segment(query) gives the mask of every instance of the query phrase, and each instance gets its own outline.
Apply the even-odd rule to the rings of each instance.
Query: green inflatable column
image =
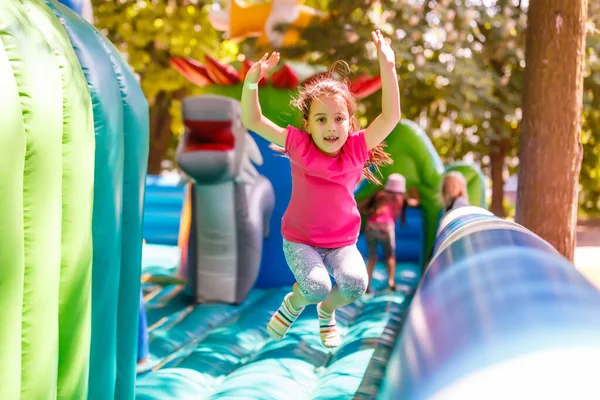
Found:
[[[7,52],[19,92],[19,99],[25,128],[26,150],[23,177],[23,188],[24,264],[24,278],[22,308],[22,329],[21,390],[20,399],[55,399],[58,363],[58,303],[61,257],[62,173],[63,102],[61,73],[56,59],[42,34],[28,17],[28,12],[20,1],[0,1],[0,37]],[[10,264],[1,268],[12,268]]]
[[[0,295],[0,399],[19,399],[20,394],[22,301],[23,293],[24,261],[23,192],[23,178],[25,154],[25,130],[22,114],[18,88],[7,52],[3,43],[6,22],[2,16],[4,8],[0,5],[0,89],[0,120],[3,124],[0,133]],[[14,48],[10,53],[12,59],[15,55]]]
[[[62,142],[62,207],[61,261],[59,296],[59,349],[57,391],[59,399],[82,399],[87,396],[91,326],[91,273],[92,251],[91,222],[94,181],[94,123],[91,100],[87,82],[66,32],[53,13],[42,0],[21,0],[31,20],[43,34],[48,44],[52,47],[62,75],[62,107],[64,115]]]

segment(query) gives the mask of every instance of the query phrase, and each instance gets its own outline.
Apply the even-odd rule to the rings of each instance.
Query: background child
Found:
[[[441,185],[441,194],[444,210],[444,215],[456,208],[469,206],[470,204],[468,197],[467,185],[466,180],[462,174],[456,171],[450,171],[444,175]],[[433,255],[433,247],[428,256],[426,264],[427,266],[429,264]],[[439,220],[438,222],[437,234],[439,234]]]
[[[446,213],[456,208],[462,207],[471,205],[468,199],[467,184],[463,175],[456,171],[451,171],[444,175],[442,182],[441,194],[444,205],[444,210]]]
[[[367,219],[365,230],[365,237],[368,249],[368,263],[367,268],[369,280],[369,293],[374,267],[378,259],[377,250],[378,245],[382,246],[387,267],[388,277],[388,286],[391,290],[395,290],[395,272],[396,268],[395,245],[395,237],[396,221],[400,218],[401,224],[405,223],[406,206],[417,206],[419,202],[418,198],[406,198],[406,180],[401,174],[395,173],[389,176],[383,190],[376,193],[367,200],[365,206],[365,212]]]
[[[281,146],[291,162],[292,184],[291,199],[282,221],[283,250],[289,266],[297,281],[269,322],[266,330],[274,340],[281,340],[307,304],[317,304],[321,341],[325,347],[338,347],[340,342],[335,319],[335,310],[358,299],[367,289],[368,279],[365,263],[356,246],[361,220],[354,196],[355,187],[362,176],[375,180],[368,168],[392,161],[380,145],[400,120],[400,104],[394,53],[379,31],[371,33],[377,50],[382,82],[382,112],[365,131],[360,131],[354,114],[356,107],[355,101],[345,81],[336,79],[332,73],[322,74],[304,83],[294,104],[302,111],[304,131],[291,126],[283,129],[262,115],[257,93],[258,83],[278,62],[279,54],[266,55],[251,67],[246,75],[242,95],[242,119],[245,126],[276,145]],[[332,289],[329,274],[334,277],[336,284]]]

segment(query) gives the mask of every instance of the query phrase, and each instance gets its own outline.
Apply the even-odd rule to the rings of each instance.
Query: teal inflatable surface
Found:
[[[140,368],[136,399],[142,400],[159,399],[237,398],[244,399],[318,399],[373,398],[377,395],[391,351],[420,277],[420,268],[414,264],[402,264],[398,266],[397,281],[401,292],[382,292],[376,297],[366,297],[337,311],[337,320],[342,336],[342,346],[334,351],[324,348],[320,342],[315,306],[309,306],[294,324],[292,329],[282,341],[276,343],[270,339],[265,328],[272,314],[279,306],[289,287],[274,289],[255,289],[241,305],[216,304],[204,304],[191,307],[181,285],[148,282],[145,286],[150,347],[150,357],[147,364]],[[156,245],[145,245],[143,269],[156,277],[168,277],[173,275],[178,263],[178,252],[176,247]],[[380,291],[388,284],[383,265],[378,265],[375,272],[374,290]]]

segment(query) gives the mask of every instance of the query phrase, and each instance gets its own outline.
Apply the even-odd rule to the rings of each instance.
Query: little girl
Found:
[[[257,93],[258,83],[279,62],[279,54],[275,52],[268,59],[266,53],[246,74],[241,102],[243,122],[245,126],[274,144],[282,147],[291,164],[292,182],[291,199],[282,221],[283,251],[296,282],[268,324],[267,331],[274,340],[281,340],[307,304],[317,304],[321,341],[325,347],[337,347],[340,343],[335,317],[335,310],[354,301],[365,293],[368,281],[365,263],[356,245],[361,219],[354,197],[354,190],[362,175],[376,182],[369,168],[392,162],[380,144],[400,121],[400,103],[394,53],[379,31],[372,32],[372,38],[377,48],[382,84],[382,112],[366,130],[360,130],[354,115],[356,104],[346,82],[335,78],[334,73],[325,73],[308,80],[302,86],[295,104],[303,114],[303,131],[291,126],[282,128],[262,115]],[[332,289],[330,275],[334,277],[336,284]]]
[[[442,182],[441,193],[444,206],[444,210],[446,213],[456,208],[462,207],[470,205],[468,198],[467,187],[466,181],[463,175],[456,171],[451,171],[444,175]]]
[[[441,194],[443,205],[443,213],[442,217],[454,209],[462,207],[470,206],[470,203],[468,199],[468,195],[466,179],[464,177],[460,172],[454,171],[450,171],[444,175],[441,184]],[[429,254],[426,264],[427,269],[433,255],[434,249],[432,248]],[[439,220],[437,230],[436,236],[440,234],[440,231]]]
[[[405,219],[406,206],[417,206],[419,202],[417,198],[406,198],[406,180],[401,174],[395,173],[388,176],[384,190],[378,192],[366,200],[365,205],[367,220],[365,231],[365,238],[367,243],[368,253],[368,263],[367,268],[370,288],[374,267],[378,259],[377,250],[378,245],[382,246],[387,266],[388,276],[388,286],[391,290],[395,290],[395,272],[396,268],[395,245],[395,237],[396,221],[399,217],[401,222],[404,225]],[[369,288],[366,292],[370,292]]]

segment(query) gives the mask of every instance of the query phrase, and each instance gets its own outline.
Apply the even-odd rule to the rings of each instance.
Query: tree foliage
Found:
[[[587,60],[584,78],[584,106],[582,122],[582,141],[584,152],[580,177],[581,192],[579,198],[580,210],[587,214],[595,215],[600,213],[600,36],[596,34],[588,34],[587,43]],[[597,5],[596,19],[600,22],[600,5]]]
[[[434,0],[396,1],[348,0],[336,9],[332,24],[312,26],[304,32],[304,42],[295,48],[282,50],[288,56],[307,54],[307,61],[328,64],[338,59],[349,61],[355,71],[367,69],[374,74],[378,72],[370,41],[370,31],[379,27],[390,37],[398,58],[398,69],[402,90],[402,109],[404,116],[418,122],[426,129],[441,157],[448,163],[463,159],[479,163],[485,172],[498,180],[493,189],[499,191],[501,204],[504,179],[517,171],[523,80],[525,62],[526,6],[519,0]],[[580,199],[581,210],[588,213],[600,210],[600,126],[598,118],[600,95],[600,44],[596,27],[600,18],[600,5],[589,5],[596,10],[590,13],[582,134],[585,150],[581,180],[582,189]],[[374,95],[365,101],[365,115],[370,119],[380,112],[380,97]],[[500,162],[499,171],[494,172],[494,159]]]
[[[183,96],[193,93],[195,87],[169,65],[169,56],[184,56],[202,59],[207,54],[225,61],[233,61],[239,52],[236,44],[222,39],[221,33],[213,29],[208,19],[208,13],[211,3],[207,1],[183,0],[118,0],[93,0],[95,25],[105,35],[119,48],[140,78],[142,88],[150,104],[151,122],[151,144],[149,169],[151,173],[159,173],[161,161],[167,156],[166,150],[173,147],[177,135],[182,133],[183,128],[180,119],[180,100]]]
[[[401,85],[403,116],[419,123],[429,134],[440,155],[447,163],[462,160],[478,162],[487,174],[496,177],[495,190],[501,190],[504,177],[516,172],[521,116],[521,91],[525,64],[526,2],[514,0],[343,0],[305,0],[306,5],[332,13],[328,24],[316,24],[303,31],[300,45],[280,50],[284,58],[328,65],[339,59],[347,61],[353,73],[379,73],[374,48],[370,43],[370,31],[378,28],[393,39]],[[225,62],[232,62],[243,54],[252,60],[272,49],[259,48],[253,38],[236,45],[211,27],[207,15],[213,2],[208,0],[93,0],[96,24],[126,55],[141,79],[143,88],[151,105],[152,129],[152,146],[159,149],[153,153],[154,164],[169,155],[165,150],[182,131],[178,98],[194,93],[194,88],[168,64],[168,56],[187,56],[199,59],[208,54]],[[585,152],[580,180],[582,187],[580,202],[582,212],[592,213],[600,209],[600,43],[597,28],[600,17],[600,5],[591,4],[588,38],[582,135]],[[381,92],[361,101],[359,111],[362,123],[373,119],[380,111]],[[492,172],[492,161],[498,158],[502,161],[500,174]]]

